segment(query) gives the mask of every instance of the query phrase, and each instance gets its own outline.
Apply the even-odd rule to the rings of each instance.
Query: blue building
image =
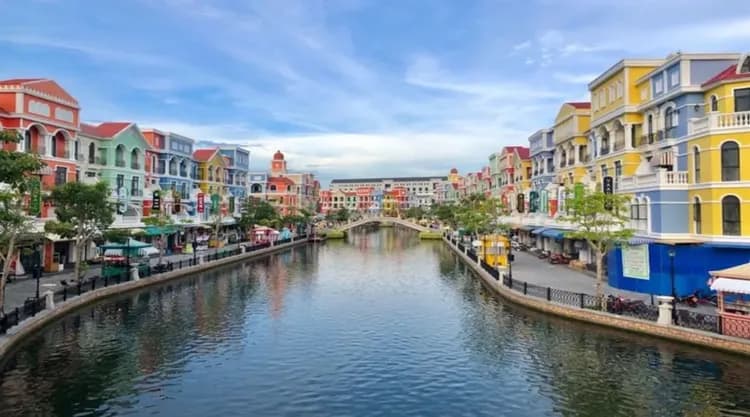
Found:
[[[555,176],[554,157],[554,152],[555,148],[553,136],[553,129],[552,128],[542,129],[536,132],[529,137],[529,148],[532,167],[531,185],[533,190],[539,192],[545,189],[550,182],[552,182]]]
[[[688,158],[689,124],[692,119],[704,117],[706,112],[705,97],[702,84],[738,60],[740,54],[689,54],[677,53],[667,57],[665,62],[635,82],[642,100],[637,110],[643,114],[643,126],[637,126],[642,134],[633,136],[635,149],[640,153],[641,161],[633,176],[620,178],[617,184],[617,193],[632,195],[630,227],[636,231],[630,247],[614,250],[608,257],[608,273],[610,285],[618,288],[656,294],[671,295],[673,277],[676,294],[683,296],[698,290],[707,290],[708,272],[747,262],[750,258],[748,250],[739,246],[705,242],[691,230],[691,218],[689,190],[692,185]]]
[[[195,183],[197,165],[192,157],[195,146],[195,140],[172,132],[165,132],[154,129],[147,129],[142,132],[152,146],[151,163],[155,173],[155,178],[162,192],[162,204],[175,206],[176,198],[180,198],[180,214],[172,209],[172,214],[177,215],[185,213],[191,216],[195,215],[197,190]]]
[[[227,172],[228,172],[227,183],[229,194],[229,206],[230,212],[239,213],[242,203],[248,195],[249,181],[250,152],[238,146],[220,146],[219,150],[222,155],[228,159]]]

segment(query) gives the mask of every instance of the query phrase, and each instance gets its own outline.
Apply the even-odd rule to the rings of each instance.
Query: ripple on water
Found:
[[[28,342],[7,364],[0,378],[0,416],[83,416],[246,416],[461,416],[630,416],[711,415],[750,416],[750,365],[743,359],[702,353],[692,349],[554,319],[508,306],[497,300],[438,243],[421,243],[399,229],[353,235],[351,244],[331,241],[324,246],[298,249],[270,259],[239,265],[92,307],[49,327],[39,339]]]

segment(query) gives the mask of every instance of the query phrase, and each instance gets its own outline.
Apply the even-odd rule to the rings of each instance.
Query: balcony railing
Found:
[[[666,140],[675,138],[676,129],[675,127],[671,127],[667,129],[665,129],[664,134],[664,139]]]
[[[625,190],[643,187],[666,186],[680,186],[688,184],[688,171],[658,171],[652,173],[622,178],[619,180],[618,189],[621,190]]]
[[[648,134],[643,135],[640,137],[639,146],[643,146],[654,143],[654,136],[656,136],[652,133],[648,133]]]
[[[663,141],[665,138],[665,132],[662,130],[658,130],[657,133],[657,141]]]
[[[600,148],[600,155],[605,155],[609,154],[610,150],[609,146]]]
[[[107,158],[103,156],[100,156],[96,157],[96,164],[100,165],[105,166],[108,164]]]
[[[79,153],[77,154],[76,155],[76,161],[82,162],[86,159],[85,158],[84,154]]]
[[[131,161],[131,169],[137,170],[141,169],[141,165],[137,161],[133,161],[132,163]]]
[[[179,174],[181,177],[187,177],[188,175],[187,171],[185,170],[182,171],[180,171]]]
[[[33,144],[32,146],[31,153],[38,155],[46,155],[46,148],[44,144],[39,144],[35,146]]]
[[[125,160],[123,159],[117,159],[115,163],[115,166],[118,167],[125,167],[126,165]]]
[[[560,168],[562,168],[566,167],[566,162],[567,161],[563,160],[560,163]]]
[[[689,121],[688,128],[688,134],[692,134],[701,133],[710,130],[726,130],[750,128],[750,111],[743,111],[745,112],[723,113],[715,113],[699,118],[694,118]]]
[[[569,165],[574,165],[575,163],[575,159],[573,158],[569,159],[567,161],[568,166]]]
[[[143,195],[143,190],[139,189],[131,189],[131,196],[134,197],[142,197]]]
[[[623,141],[616,141],[614,142],[613,151],[616,151],[614,152],[621,150],[625,148],[625,142]]]

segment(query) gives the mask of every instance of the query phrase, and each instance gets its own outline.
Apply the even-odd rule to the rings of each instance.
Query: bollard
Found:
[[[667,326],[672,325],[672,303],[673,297],[669,296],[656,296],[659,303],[659,313],[657,321],[657,324],[665,325]]]
[[[243,245],[242,244],[239,248],[240,250],[240,254],[242,254],[246,253],[246,247]]]
[[[52,309],[55,307],[54,300],[54,294],[50,289],[43,294],[45,299],[45,309]]]
[[[139,275],[139,271],[137,266],[132,266],[130,270],[131,280],[136,281],[140,279]]]

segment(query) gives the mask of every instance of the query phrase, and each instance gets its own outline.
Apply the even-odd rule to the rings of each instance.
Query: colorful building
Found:
[[[227,160],[220,152],[218,147],[207,149],[198,149],[193,152],[193,158],[197,165],[197,177],[196,182],[201,192],[197,195],[197,209],[201,221],[207,222],[211,221],[212,216],[225,216],[229,215],[227,202],[225,199],[228,193],[227,178]]]
[[[250,161],[250,152],[238,146],[229,146],[223,145],[219,148],[221,154],[228,159],[226,168],[227,172],[228,199],[228,204],[229,212],[238,217],[240,213],[241,205],[248,195]]]
[[[144,190],[150,185],[145,182],[146,170],[145,166],[146,152],[150,149],[150,145],[136,124],[131,122],[107,122],[97,125],[81,124],[80,135],[89,148],[89,156],[93,154],[98,175],[98,180],[107,182],[110,187],[112,199],[116,204],[116,217],[112,228],[130,228],[143,226],[141,219],[144,214]]]
[[[171,132],[165,132],[154,129],[144,129],[142,133],[151,146],[150,155],[147,159],[147,182],[151,182],[151,201],[155,192],[159,193],[161,210],[180,220],[196,215],[196,208],[197,196],[200,191],[195,182],[198,166],[193,157],[195,143],[193,139]],[[150,214],[151,202],[146,202],[147,215]]]

